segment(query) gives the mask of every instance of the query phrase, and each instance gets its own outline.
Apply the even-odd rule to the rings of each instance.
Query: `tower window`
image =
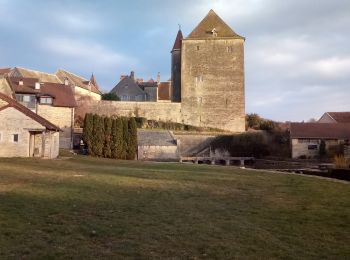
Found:
[[[233,52],[233,46],[227,46],[227,51],[228,53]]]
[[[200,50],[200,46],[196,46],[198,52]]]

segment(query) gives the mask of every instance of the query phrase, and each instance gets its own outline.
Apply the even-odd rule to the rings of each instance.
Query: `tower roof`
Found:
[[[176,50],[180,50],[182,46],[181,44],[183,37],[183,35],[181,29],[179,29],[179,30],[176,37],[173,48],[172,47],[172,51]]]
[[[245,39],[245,38],[239,35],[230,28],[213,10],[210,10],[208,14],[189,35],[186,39],[201,38],[212,38],[213,36],[231,38]]]
[[[90,80],[90,81],[95,87],[99,89],[99,87],[97,83],[96,79],[93,73],[92,74]]]

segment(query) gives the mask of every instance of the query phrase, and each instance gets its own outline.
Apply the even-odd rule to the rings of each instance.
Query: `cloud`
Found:
[[[77,39],[73,39],[62,37],[58,37],[54,36],[45,38],[41,43],[43,48],[52,53],[62,58],[71,60],[71,61],[83,66],[85,64],[94,64],[94,66],[109,67],[117,66],[122,64],[126,65],[135,64],[136,62],[135,58],[127,57],[122,54],[109,49],[102,45],[98,43],[84,41]]]

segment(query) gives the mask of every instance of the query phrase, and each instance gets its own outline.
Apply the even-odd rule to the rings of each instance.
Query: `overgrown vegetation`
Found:
[[[289,134],[288,131],[278,130],[274,130],[269,132],[248,132],[240,134],[219,136],[213,142],[211,146],[213,151],[217,150],[222,152],[227,151],[231,156],[236,157],[246,156],[259,158],[269,156],[277,157],[281,158],[290,156]]]
[[[102,100],[116,101],[120,101],[120,98],[116,95],[118,94],[112,93],[104,93],[106,94],[102,94]]]
[[[220,136],[215,139],[212,143],[212,149],[222,151],[228,151],[232,157],[254,157],[259,158],[263,156],[269,155],[268,143],[265,137],[260,133],[244,133],[242,134],[232,135]]]
[[[87,113],[85,116],[83,134],[83,139],[89,155],[99,157],[131,160],[135,159],[137,150],[137,132],[135,118],[118,118],[104,117],[94,114],[94,115]]]
[[[275,121],[262,118],[257,114],[256,113],[246,114],[246,127],[247,129],[251,128],[250,129],[260,130],[271,131],[277,128],[278,126],[276,125],[278,125]]]
[[[344,155],[337,155],[334,157],[334,161],[336,168],[347,169],[349,169],[350,167],[350,160],[349,158],[345,158]]]
[[[215,128],[205,127],[198,127],[186,124],[167,121],[167,122],[155,120],[147,120],[146,118],[142,117],[135,117],[136,122],[137,124],[137,128],[156,129],[161,129],[179,131],[183,131],[204,132],[224,132],[223,130]]]

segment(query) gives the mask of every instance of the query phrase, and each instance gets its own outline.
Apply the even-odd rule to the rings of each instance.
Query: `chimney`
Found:
[[[69,85],[69,81],[66,77],[64,80],[64,85],[68,86]]]
[[[131,71],[130,76],[131,79],[134,80],[135,80],[135,78],[134,71]]]
[[[19,80],[19,83],[17,83],[21,86],[23,86],[23,80]]]
[[[157,82],[159,85],[160,81],[160,72],[158,72],[157,77]]]
[[[35,82],[35,90],[40,90],[40,82]]]

